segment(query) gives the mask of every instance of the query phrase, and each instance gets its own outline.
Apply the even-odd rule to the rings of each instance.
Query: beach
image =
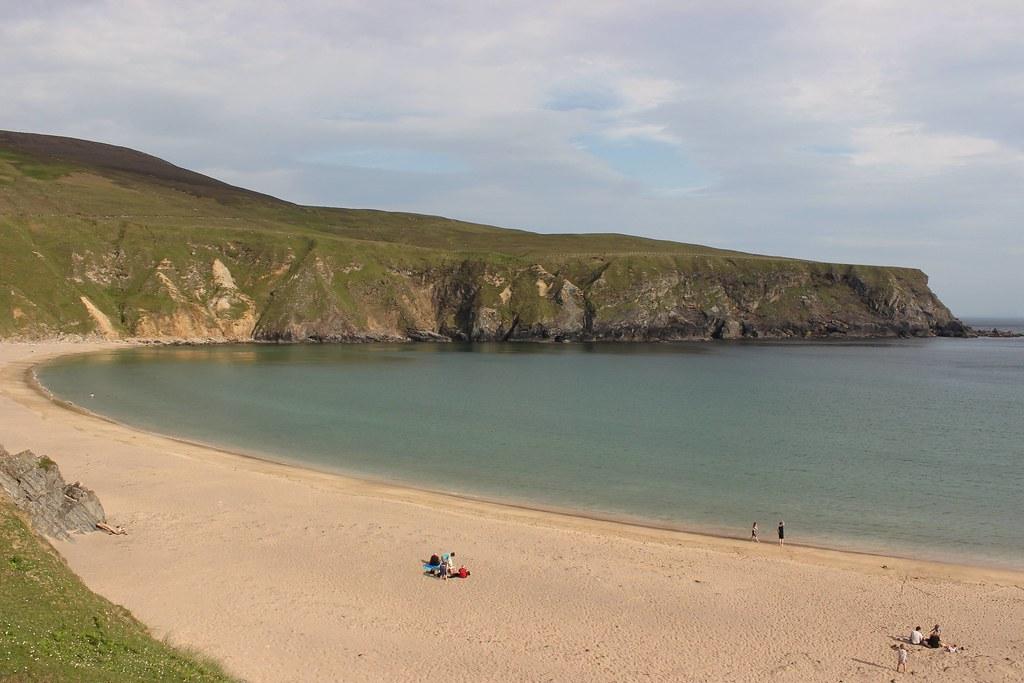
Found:
[[[1024,573],[774,544],[774,520],[761,520],[762,543],[696,535],[489,503],[276,464],[148,433],[67,408],[45,397],[31,382],[31,367],[47,358],[109,347],[106,343],[2,344],[0,348],[0,442],[11,452],[29,448],[56,460],[68,482],[78,480],[98,493],[112,523],[126,527],[127,536],[95,534],[53,544],[90,588],[129,609],[158,636],[217,658],[231,672],[249,681],[382,680],[580,680],[875,681],[896,678],[894,645],[914,627],[942,623],[944,638],[964,646],[957,654],[911,647],[908,670],[919,680],[1011,681],[1024,679]],[[443,582],[423,576],[419,561],[451,549],[472,572],[470,579]]]

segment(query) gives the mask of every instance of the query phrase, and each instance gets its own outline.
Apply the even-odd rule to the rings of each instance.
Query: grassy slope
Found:
[[[144,627],[124,609],[89,591],[46,543],[35,535],[9,503],[0,501],[0,679],[17,681],[231,681],[216,665],[196,658],[153,639]]]
[[[702,246],[614,234],[548,235],[459,221],[436,216],[384,211],[301,206],[239,188],[172,166],[156,158],[126,149],[113,161],[103,149],[112,147],[68,139],[0,132],[0,185],[13,189],[6,195],[12,211],[39,215],[55,209],[101,219],[122,215],[140,218],[173,217],[197,224],[214,221],[254,223],[260,228],[277,232],[283,229],[362,240],[395,243],[438,250],[466,252],[493,252],[518,255],[531,254],[636,253],[741,254]],[[85,176],[98,176],[112,182],[89,181]],[[48,182],[56,181],[57,197]],[[98,151],[90,155],[82,151],[95,147]],[[49,143],[35,142],[38,137]]]
[[[210,264],[215,258],[227,264],[239,287],[257,302],[261,319],[279,327],[297,318],[325,318],[356,328],[372,327],[383,318],[390,327],[420,326],[425,305],[401,273],[438,273],[470,261],[482,263],[510,279],[521,278],[512,305],[528,312],[551,304],[525,294],[534,286],[523,270],[534,264],[583,284],[605,274],[611,296],[640,275],[651,280],[680,271],[719,274],[754,293],[775,273],[812,272],[822,275],[847,267],[763,256],[615,234],[543,235],[415,214],[300,206],[221,183],[131,150],[60,138],[0,133],[0,336],[92,332],[97,328],[79,299],[84,295],[109,316],[116,330],[134,333],[142,316],[169,315],[177,308],[157,272],[159,262],[181,288],[213,294],[209,273],[196,273],[196,263]],[[857,266],[861,279],[883,281],[893,273],[925,292],[927,279],[920,271]],[[780,321],[797,311],[803,290],[791,286],[785,299],[772,304]],[[626,316],[630,302],[611,298],[603,310],[612,312],[621,305]],[[490,293],[485,286],[480,296],[496,301],[501,287]],[[836,302],[837,316],[844,302]]]

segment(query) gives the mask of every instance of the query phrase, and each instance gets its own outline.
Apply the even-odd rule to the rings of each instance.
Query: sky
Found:
[[[412,211],[543,232],[620,232],[735,249],[819,260],[919,267],[930,275],[933,288],[957,315],[1024,316],[1024,4],[1014,1],[624,2],[389,2],[221,0],[217,1],[0,0],[0,129],[69,135],[132,147],[215,177],[300,203]]]

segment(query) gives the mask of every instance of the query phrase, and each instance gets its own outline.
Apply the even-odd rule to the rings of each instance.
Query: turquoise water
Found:
[[[770,541],[777,521],[785,518],[789,540],[826,546],[1024,568],[1024,339],[932,340],[866,343],[618,345],[479,345],[235,346],[126,349],[58,360],[40,371],[41,381],[63,398],[132,425],[318,468],[406,482],[428,488],[641,520],[689,529],[745,536],[754,519]]]

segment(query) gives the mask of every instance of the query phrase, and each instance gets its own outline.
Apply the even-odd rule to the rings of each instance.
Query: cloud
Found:
[[[941,134],[932,134],[925,132],[920,124],[857,128],[852,131],[851,137],[854,150],[850,155],[851,162],[857,166],[882,167],[913,173],[939,173],[951,167],[997,160],[1013,161],[1019,154],[1006,149],[993,140],[969,135]]]
[[[679,145],[683,141],[678,137],[668,132],[665,125],[633,123],[629,120],[602,130],[603,135],[611,140],[625,140],[636,139],[657,142],[672,145]]]
[[[86,137],[139,148],[186,166],[298,202],[424,211],[484,222],[551,231],[624,231],[745,250],[833,260],[893,263],[922,267],[954,310],[1024,314],[1015,292],[1024,290],[1024,274],[1012,258],[1024,217],[1024,126],[1024,16],[1015,2],[939,5],[928,1],[795,3],[610,1],[483,3],[344,2],[313,0],[292,6],[268,0],[150,3],[128,0],[7,3],[0,33],[0,127]]]
[[[380,147],[378,148],[348,148],[337,150],[326,149],[310,154],[298,161],[305,163],[352,167],[355,168],[417,173],[458,173],[468,171],[467,167],[454,158],[441,154],[410,149]]]
[[[641,77],[634,76],[617,79],[616,88],[622,98],[623,103],[620,109],[627,113],[634,113],[652,110],[661,105],[672,101],[680,88],[678,84],[671,80],[663,78]]]

